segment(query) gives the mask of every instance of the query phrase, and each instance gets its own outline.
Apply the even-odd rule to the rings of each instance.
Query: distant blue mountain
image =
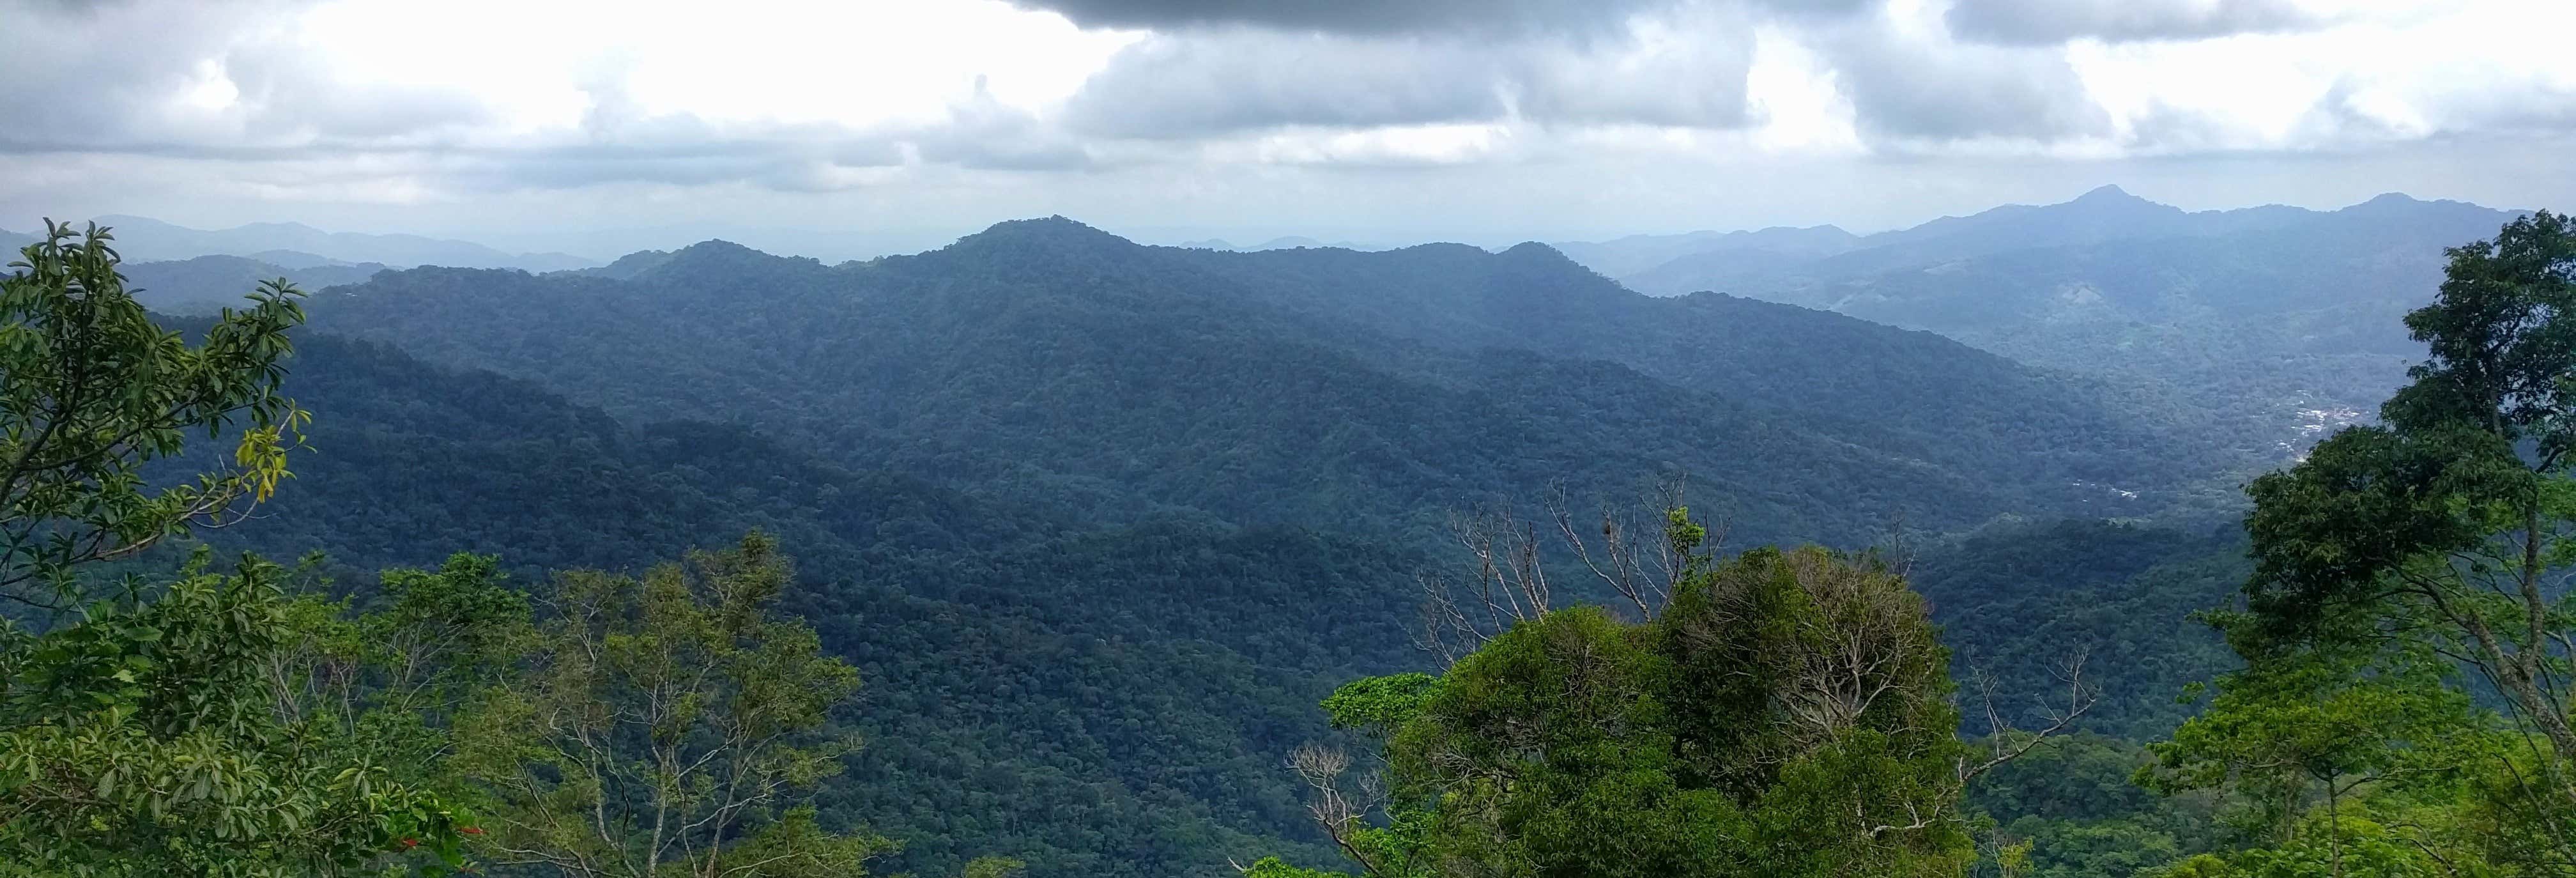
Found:
[[[219,230],[192,229],[144,217],[114,215],[97,217],[96,223],[114,228],[120,252],[131,262],[179,260],[208,255],[245,256],[291,269],[330,264],[376,263],[400,267],[424,265],[482,268],[514,268],[538,272],[596,267],[596,261],[561,253],[509,253],[477,243],[412,235],[327,232],[299,223],[260,223]]]

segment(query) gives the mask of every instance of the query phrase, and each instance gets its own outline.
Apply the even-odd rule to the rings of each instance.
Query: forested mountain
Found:
[[[1680,469],[1742,519],[1750,537],[1862,540],[1899,518],[1930,527],[1966,526],[2005,511],[2147,510],[2197,479],[2243,464],[2185,436],[2194,426],[2121,409],[2091,388],[1933,337],[1800,309],[1732,299],[1655,300],[1625,291],[1536,244],[1494,255],[1453,244],[1374,254],[1325,249],[1242,254],[1141,247],[1063,219],[1007,223],[933,253],[831,267],[712,242],[679,252],[630,279],[429,269],[389,273],[314,301],[316,327],[382,339],[432,361],[489,368],[531,380],[624,417],[735,420],[838,460],[1062,501],[1090,513],[1128,519],[1161,508],[1190,508],[1241,521],[1418,523],[1422,513],[1550,483],[1621,486]]]
[[[2064,204],[2006,207],[1858,239],[1848,251],[1801,259],[1706,249],[1621,277],[1632,288],[1665,296],[1706,290],[1831,310],[1890,325],[1926,329],[2026,363],[2103,377],[2134,394],[2211,413],[2277,448],[2298,448],[2372,407],[2403,379],[2406,361],[2417,352],[2397,317],[2431,299],[2446,248],[2487,235],[2514,214],[2457,202],[2425,202],[2394,194],[2332,212],[2278,206],[2190,213],[2106,187]]]
[[[381,343],[314,334],[299,343],[286,389],[316,415],[293,481],[252,525],[210,533],[210,542],[286,557],[322,548],[347,584],[363,587],[376,568],[427,563],[454,551],[495,552],[522,583],[574,565],[626,570],[660,546],[702,544],[754,527],[797,549],[802,581],[789,604],[860,669],[867,688],[848,718],[872,743],[822,796],[828,814],[910,841],[899,863],[935,875],[978,853],[1003,851],[1028,860],[1036,874],[1201,875],[1243,850],[1329,860],[1304,823],[1296,779],[1278,769],[1278,753],[1332,734],[1310,707],[1343,678],[1420,667],[1428,658],[1413,647],[1417,573],[1451,562],[1383,532],[1233,524],[1205,514],[1170,512],[1112,526],[1031,493],[959,490],[918,475],[847,465],[737,425],[683,421],[630,425],[522,379],[431,365]],[[1961,666],[2001,671],[2015,692],[2045,692],[2048,667],[2070,641],[2102,638],[2102,667],[2152,667],[2118,674],[2101,728],[2150,731],[2172,721],[2171,691],[2221,661],[2180,658],[2216,649],[2208,634],[2172,623],[2233,581],[2161,573],[2163,560],[2221,551],[2220,544],[2174,532],[2103,524],[2001,525],[1925,548],[1916,574],[1940,621],[1967,643]]]
[[[2186,621],[2193,613],[2223,605],[2245,580],[2244,541],[2233,525],[2195,532],[2164,525],[2097,520],[2004,521],[1922,546],[1908,569],[1954,652],[1954,670],[1966,678],[1982,673],[1994,676],[2007,720],[2026,728],[2041,726],[2047,695],[2065,684],[2056,678],[2064,662],[2080,655],[2103,698],[2087,727],[2136,739],[2153,739],[2191,712],[2175,698],[2188,684],[2212,678],[2238,664],[2215,631]],[[1972,732],[1986,731],[1986,717],[1971,715],[1962,720]]]
[[[1692,263],[1751,265],[1808,261],[1838,254],[1863,246],[1863,239],[1833,225],[1800,228],[1784,227],[1724,232],[1702,231],[1676,235],[1634,235],[1602,242],[1563,242],[1552,245],[1572,259],[1609,277],[1625,277],[1689,257]]]
[[[128,259],[136,262],[181,260],[210,255],[230,255],[260,258],[284,251],[345,263],[379,263],[398,266],[435,265],[517,268],[534,271],[566,270],[593,267],[597,262],[561,253],[510,253],[472,242],[402,234],[372,234],[324,231],[299,223],[257,223],[219,230],[192,229],[140,216],[113,215],[96,217],[95,222],[116,229]]]
[[[2250,628],[2252,614],[2297,615],[2295,600],[2194,618],[2314,555],[2283,541],[2340,522],[2283,505],[2385,479],[2341,480],[2389,430],[2426,429],[2400,404],[2395,427],[2349,431],[2255,489],[2277,517],[2244,535],[2197,501],[2280,452],[2250,445],[2224,409],[2023,365],[1944,338],[1814,309],[1716,294],[1655,298],[1628,291],[1545,246],[1237,251],[1142,247],[1061,218],[1004,223],[935,252],[832,266],[712,242],[571,272],[260,263],[224,258],[132,266],[131,284],[215,288],[232,272],[372,273],[307,300],[265,293],[221,317],[155,317],[64,275],[8,278],[27,298],[160,320],[226,357],[285,356],[283,372],[249,363],[236,379],[290,407],[261,409],[241,449],[209,444],[151,465],[159,484],[217,471],[256,485],[269,460],[294,464],[284,490],[198,539],[281,558],[324,552],[329,614],[405,601],[431,575],[460,588],[479,568],[506,571],[505,604],[588,581],[569,567],[627,571],[682,546],[789,546],[800,563],[780,605],[821,655],[855,668],[864,694],[811,722],[870,740],[812,799],[820,831],[907,842],[878,866],[953,875],[984,853],[1019,857],[1035,875],[1207,875],[1253,857],[1258,878],[1316,875],[1293,864],[1473,850],[1491,831],[1396,832],[1419,818],[1540,832],[1594,810],[1639,818],[1611,841],[1580,832],[1509,857],[1587,864],[1651,840],[1656,863],[1940,873],[1991,858],[2061,876],[2117,875],[2244,847],[2249,819],[2202,791],[2241,784],[2192,760],[2254,759],[2212,735],[2253,735],[2309,696],[2264,688],[2311,671],[2249,644],[2319,633]],[[1384,826],[1314,821],[1346,765],[1305,744],[1382,742],[1394,784],[1453,783],[1496,758],[1545,781],[1386,805]],[[2195,246],[2190,259],[2295,251],[2277,230],[2004,252],[1962,261],[1961,273],[2038,254]],[[2412,204],[2337,213],[2348,255],[2414,234]],[[2466,701],[2411,683],[2389,720],[2472,728]],[[1589,508],[1685,473],[1690,491],[1635,519],[1591,519]],[[1976,747],[2016,748],[2038,729],[2081,736],[1983,779]],[[1483,620],[1435,615],[1465,582],[1519,595]],[[2240,309],[2301,313],[2294,265]],[[1641,565],[1638,539],[1666,539],[1667,585],[1633,591]],[[94,246],[29,258],[99,274],[114,264]],[[1898,675],[1848,702],[1842,668]],[[167,568],[185,545],[119,562],[121,572]],[[291,351],[241,340],[305,321]],[[1974,299],[2006,316],[2037,306],[2006,294]],[[2207,705],[2174,697],[2214,678],[2221,694]],[[1770,548],[1806,540],[1870,552]],[[2565,358],[2547,337],[2524,360]]]
[[[216,255],[174,261],[130,263],[122,267],[138,300],[157,312],[173,314],[209,314],[221,308],[240,306],[246,293],[264,281],[283,278],[308,290],[361,282],[387,266],[379,263],[348,264],[329,261],[307,261],[298,265],[279,264],[249,257]],[[290,258],[300,254],[273,252],[267,255]]]
[[[906,474],[846,467],[734,426],[681,422],[629,426],[521,380],[430,366],[382,344],[314,335],[299,343],[287,389],[316,416],[292,484],[253,524],[210,533],[211,542],[286,558],[323,549],[347,584],[363,587],[381,567],[432,564],[452,551],[494,552],[524,585],[564,567],[634,568],[667,546],[712,545],[752,527],[775,534],[798,554],[801,582],[788,605],[859,669],[866,689],[846,719],[871,742],[823,800],[830,817],[910,840],[900,862],[940,875],[976,853],[1010,852],[1045,874],[1197,875],[1222,866],[1228,852],[1289,849],[1325,857],[1299,816],[1299,787],[1275,767],[1288,746],[1330,734],[1311,708],[1340,678],[1412,667],[1420,660],[1407,635],[1421,555],[1355,537],[1175,516],[1104,528],[1025,497],[975,498]]]
[[[284,557],[321,548],[352,585],[382,566],[430,563],[452,551],[494,552],[525,581],[566,566],[628,567],[670,545],[708,545],[755,526],[778,536],[803,562],[794,609],[867,681],[851,720],[874,742],[822,796],[828,815],[911,840],[900,864],[936,874],[980,852],[1023,856],[1038,874],[1198,875],[1247,850],[1324,860],[1277,754],[1330,733],[1310,707],[1340,679],[1425,666],[1413,644],[1419,573],[1457,563],[1436,537],[1448,513],[1567,486],[1580,506],[1685,471],[1701,509],[1732,516],[1729,546],[1813,538],[1860,546],[1895,531],[1962,530],[2010,513],[2138,513],[2243,460],[2194,452],[2190,428],[2121,410],[2092,387],[1939,339],[1812,310],[1728,297],[1645,298],[1535,244],[1496,253],[1444,244],[1376,254],[1327,249],[1232,253],[1141,247],[1063,219],[1006,223],[936,252],[831,267],[714,242],[554,275],[438,267],[391,271],[317,296],[285,389],[316,416],[294,483],[254,523],[209,539]],[[1923,575],[1939,621],[1991,634],[1968,657],[2037,687],[2065,629],[2031,622],[2138,627],[2136,654],[2208,641],[2169,622],[2206,592],[2201,584],[2132,597],[2158,560],[2209,550],[2176,534],[2005,526],[1926,550]],[[2170,721],[2170,674],[2129,677],[2098,727],[2130,731]],[[2136,557],[2072,580],[2043,565],[2103,545]],[[2044,566],[1992,568],[1998,555]]]

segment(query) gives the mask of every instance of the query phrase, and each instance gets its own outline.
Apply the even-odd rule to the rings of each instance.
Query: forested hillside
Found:
[[[1531,503],[1560,483],[1581,503],[1634,501],[1655,478],[1685,473],[1699,502],[1733,517],[1733,542],[1823,538],[1858,545],[1902,529],[1966,527],[2005,511],[2116,505],[2109,489],[2066,482],[2174,483],[2215,458],[2132,468],[2160,428],[2106,409],[2088,388],[1927,336],[1754,301],[1686,303],[1635,296],[1537,246],[1495,255],[1461,247],[1211,254],[1139,247],[1063,220],[1008,224],[937,253],[834,268],[713,243],[571,276],[424,268],[321,295],[285,388],[317,416],[297,479],[257,524],[210,538],[282,557],[322,548],[353,585],[375,569],[485,551],[529,581],[566,566],[619,567],[756,526],[796,551],[810,589],[790,601],[869,682],[852,721],[876,742],[821,799],[829,813],[911,841],[900,861],[933,872],[994,850],[1025,858],[1040,874],[1193,874],[1241,851],[1319,854],[1277,754],[1327,733],[1309,707],[1342,678],[1415,667],[1416,574],[1449,565],[1443,518],[1488,500]],[[1946,411],[1989,419],[1967,435],[1939,430]]]
[[[754,527],[778,536],[798,557],[802,583],[786,605],[816,626],[826,647],[858,667],[866,686],[847,721],[871,742],[844,783],[821,795],[828,815],[910,841],[899,861],[936,874],[980,853],[1011,852],[1045,874],[1200,874],[1227,852],[1306,843],[1294,779],[1273,770],[1287,746],[1328,733],[1310,706],[1342,678],[1418,664],[1409,636],[1420,553],[1372,540],[1178,514],[1107,527],[1029,498],[975,498],[912,475],[847,467],[736,427],[697,421],[628,426],[519,379],[433,367],[383,345],[314,335],[298,345],[286,389],[316,416],[293,480],[256,523],[211,534],[211,541],[283,558],[326,550],[344,583],[366,594],[376,569],[433,564],[453,551],[494,553],[522,584],[566,568],[632,569],[674,546],[706,545]]]
[[[242,307],[246,293],[262,281],[283,278],[309,290],[362,282],[387,266],[379,263],[350,264],[329,261],[309,262],[290,266],[243,256],[211,255],[173,261],[129,263],[123,268],[138,300],[156,312],[177,315],[210,314],[226,307]],[[294,261],[295,254],[271,253],[267,256]]]
[[[2404,369],[2417,350],[2398,318],[2429,301],[2443,269],[2443,248],[2482,238],[2515,214],[2458,202],[2426,202],[2391,193],[2335,212],[2277,206],[2189,213],[2106,187],[2064,204],[2008,207],[1858,238],[1834,250],[1738,252],[1714,241],[1651,267],[1618,274],[1628,287],[1663,296],[1708,291],[1832,310],[1885,324],[1929,330],[2026,363],[2101,377],[2137,397],[2219,414],[2239,436],[2259,436],[2266,446],[2296,449],[2367,412],[2404,380]],[[1592,265],[1606,273],[1626,265],[1606,256]]]
[[[2218,451],[2178,412],[2138,412],[2084,383],[2037,371],[1925,334],[1899,332],[1827,314],[1742,301],[1665,301],[1629,294],[1536,245],[1500,254],[1438,246],[1375,254],[1310,249],[1243,254],[1144,248],[1061,219],[1005,224],[933,253],[832,267],[709,242],[627,280],[428,269],[391,273],[315,300],[315,327],[380,339],[434,361],[502,370],[629,418],[725,419],[814,446],[825,457],[1062,501],[1095,514],[1130,517],[1164,507],[1198,509],[1241,521],[1418,523],[1424,510],[1473,503],[1561,480],[1613,492],[1680,470],[1736,515],[1753,539],[1809,537],[1862,542],[1898,518],[1935,528],[1968,526],[2009,510],[2148,512],[2198,481],[2251,466],[2252,458]]]
[[[1195,874],[1243,851],[1319,856],[1278,753],[1327,733],[1309,707],[1341,679],[1416,667],[1417,574],[1453,565],[1443,519],[1488,501],[1532,504],[1561,484],[1574,505],[1635,501],[1656,478],[1686,474],[1696,503],[1730,519],[1729,545],[1808,538],[1860,545],[1900,532],[1965,528],[2009,511],[2135,511],[2228,464],[2173,437],[2185,427],[2117,411],[2092,388],[1948,342],[1813,311],[1735,299],[1659,300],[1628,293],[1537,245],[1495,254],[1446,245],[1375,254],[1309,249],[1236,254],[1143,248],[1061,219],[1006,224],[935,253],[833,267],[711,243],[571,275],[418,268],[319,295],[285,389],[316,416],[296,479],[256,524],[208,537],[283,558],[320,548],[352,587],[386,566],[429,564],[453,551],[492,552],[525,582],[566,567],[620,567],[758,527],[797,552],[807,587],[789,601],[869,681],[851,721],[875,742],[820,799],[828,815],[911,840],[899,861],[932,872],[996,850],[1025,858],[1039,874]],[[2048,640],[2009,636],[1993,647],[2002,662],[2044,661]],[[2105,720],[2144,728],[2169,712],[2121,704]]]
[[[452,551],[494,552],[522,583],[571,567],[628,568],[667,546],[699,543],[759,527],[797,551],[805,585],[790,601],[868,681],[850,720],[873,744],[852,762],[850,781],[822,793],[828,813],[910,841],[898,861],[935,873],[983,852],[1009,851],[1043,874],[1191,874],[1240,850],[1323,857],[1303,823],[1296,778],[1277,770],[1278,753],[1329,734],[1310,705],[1347,677],[1426,666],[1415,644],[1417,573],[1454,563],[1407,532],[1230,523],[1206,511],[1167,510],[1116,526],[1037,494],[952,488],[931,477],[839,463],[737,425],[687,421],[628,424],[522,379],[426,364],[386,344],[313,334],[297,346],[286,389],[317,415],[295,478],[253,525],[212,533],[209,540],[285,558],[320,548],[346,585],[364,590],[375,569],[430,563]],[[2227,666],[2214,637],[2176,621],[2233,587],[2229,572],[2159,565],[2227,552],[2226,542],[2117,524],[1999,525],[1921,548],[1915,579],[1961,651],[1959,666],[2000,671],[2020,704],[2035,703],[2068,642],[2097,642],[2100,667],[2118,667],[2093,727],[2146,736],[2174,722],[2178,687]]]

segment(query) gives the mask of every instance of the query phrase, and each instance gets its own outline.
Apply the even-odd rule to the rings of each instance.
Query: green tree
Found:
[[[435,570],[395,569],[381,572],[375,592],[379,607],[358,613],[355,597],[327,601],[309,584],[282,608],[286,633],[261,667],[280,718],[334,736],[342,747],[395,770],[407,782],[453,787],[444,759],[451,747],[448,729],[460,708],[471,698],[515,673],[532,630],[527,596],[506,584],[496,557],[458,553]]]
[[[2204,712],[2181,725],[2169,740],[2149,746],[2158,761],[2137,774],[2142,785],[2166,794],[2209,789],[2240,800],[2233,819],[2248,833],[2272,846],[2247,855],[2260,859],[2262,850],[2316,849],[2329,875],[2346,875],[2345,852],[2353,842],[2380,839],[2475,859],[2476,851],[2461,851],[2455,826],[2435,830],[2415,821],[2392,827],[2373,819],[2406,810],[2410,792],[2433,792],[2436,799],[2457,801],[2461,763],[2479,758],[2490,738],[2465,693],[2442,684],[2448,670],[2438,656],[2423,650],[2403,654],[2343,645],[2266,658],[2217,681],[2218,693]]]
[[[245,503],[265,500],[287,474],[286,452],[307,415],[278,393],[291,347],[286,332],[304,320],[297,290],[279,280],[250,293],[244,310],[225,309],[196,346],[156,323],[125,287],[109,230],[92,225],[82,234],[48,220],[44,239],[23,249],[12,274],[0,279],[0,468],[0,596],[20,604],[59,610],[79,604],[74,572],[86,563],[124,556],[199,526],[221,526],[238,520]],[[189,482],[155,487],[145,465],[180,454],[186,434],[201,431],[211,439],[234,427],[243,429],[229,464]]]
[[[709,878],[861,875],[866,859],[893,846],[873,834],[827,832],[802,797],[837,772],[856,741],[829,733],[832,712],[858,689],[856,670],[821,652],[815,631],[796,621],[772,617],[771,609],[792,577],[772,538],[754,532],[728,552],[691,552],[683,562],[657,566],[640,578],[590,571],[559,574],[520,675],[487,692],[461,716],[456,728],[456,770],[484,790],[492,803],[483,849],[499,862],[550,866],[567,875],[648,878],[679,874]],[[1004,875],[1003,863],[990,860],[977,868]]]
[[[2414,337],[2428,346],[2428,358],[2382,410],[2382,424],[2347,429],[2319,445],[2304,463],[2256,480],[2248,489],[2256,507],[2247,519],[2257,569],[2247,588],[2250,628],[2239,649],[2255,665],[2302,662],[2304,652],[2383,647],[2390,655],[2436,654],[2462,670],[2444,684],[2466,693],[2491,693],[2524,744],[2508,797],[2494,803],[2555,850],[2556,869],[2576,868],[2576,730],[2569,713],[2576,624],[2564,578],[2576,555],[2576,483],[2570,480],[2571,452],[2576,452],[2576,229],[2565,216],[2542,212],[2508,223],[2494,239],[2453,249],[2437,300],[2405,318]]]
[[[284,715],[271,673],[292,630],[278,568],[247,556],[229,573],[213,573],[203,552],[172,582],[148,587],[132,580],[98,600],[80,585],[87,569],[201,525],[225,525],[276,489],[301,411],[277,393],[289,328],[302,320],[293,288],[273,283],[252,294],[249,309],[222,314],[195,347],[155,324],[124,288],[108,231],[93,227],[80,236],[51,222],[0,284],[0,463],[0,596],[49,615],[36,633],[18,628],[18,615],[0,616],[0,862],[40,875],[328,875],[372,868],[390,853],[429,849],[455,862],[466,817],[423,788],[401,782],[324,727]],[[237,423],[246,427],[229,464],[174,487],[155,487],[144,468],[180,454],[191,430],[216,436]]]
[[[0,652],[0,834],[0,862],[22,864],[41,874],[124,876],[303,876],[360,872],[380,862],[383,854],[422,850],[459,864],[458,838],[472,820],[420,785],[403,782],[393,765],[374,760],[331,727],[281,718],[269,673],[291,631],[278,567],[247,557],[230,573],[208,572],[203,553],[187,573],[154,596],[94,602],[72,623]]]
[[[1706,533],[1676,509],[1665,529],[1674,562],[1665,581],[1640,587],[1617,571],[1603,579],[1647,618],[1624,621],[1600,606],[1549,609],[1525,528],[1470,529],[1500,536],[1478,568],[1495,587],[1464,590],[1485,608],[1516,601],[1526,610],[1436,677],[1417,674],[1356,680],[1324,703],[1333,720],[1382,742],[1383,774],[1348,779],[1351,760],[1333,748],[1301,747],[1291,761],[1315,789],[1312,813],[1364,872],[1379,876],[1948,875],[1964,871],[1975,855],[1959,796],[1967,782],[2035,745],[2042,736],[2015,733],[1992,755],[1960,743],[1946,653],[1905,579],[1868,556],[1841,556],[1819,548],[1757,550],[1714,564],[1699,547]],[[1268,858],[1249,867],[1250,874],[1294,878],[1317,874]],[[1610,572],[1631,568],[1597,548],[1584,556]],[[1462,604],[1434,598],[1434,618]]]

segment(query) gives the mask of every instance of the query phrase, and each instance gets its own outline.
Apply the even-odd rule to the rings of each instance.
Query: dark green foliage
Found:
[[[2100,700],[2085,718],[2085,728],[2144,739],[2164,734],[2193,709],[2176,701],[2186,687],[2234,667],[2238,661],[2215,632],[2189,618],[2228,599],[2239,589],[2248,569],[2242,541],[2231,536],[2198,536],[2168,528],[2100,521],[2004,523],[1926,546],[1908,570],[1916,589],[1925,596],[1962,679],[1981,672],[1991,678],[2006,720],[2020,727],[2038,727],[2049,704],[2062,701],[2064,664],[2080,651],[2088,679],[2100,686]],[[1971,711],[1965,728],[1971,735],[1989,732],[1982,711]]]
[[[1732,506],[1748,540],[1819,538],[1857,544],[1894,516],[1931,527],[1963,526],[2011,509],[2073,510],[2117,500],[2104,483],[2144,492],[2151,508],[2165,487],[2226,466],[2083,388],[1936,338],[1797,309],[1739,300],[1667,301],[1630,294],[1537,245],[1494,254],[1446,245],[1375,254],[1313,249],[1243,254],[1145,248],[1059,219],[1007,223],[934,253],[829,267],[710,241],[626,280],[429,269],[387,274],[316,307],[321,326],[383,339],[431,361],[498,369],[638,420],[721,419],[815,448],[834,460],[1061,502],[1094,518],[1128,519],[1179,506],[1232,519],[1376,529],[1420,524],[1429,511],[1556,480],[1615,488],[1679,469]]]
[[[2000,847],[2027,845],[2028,870],[2014,873],[2039,878],[2128,878],[2143,869],[2162,867],[2210,849],[2226,837],[2206,796],[2161,797],[2133,783],[2133,775],[2153,759],[2141,745],[2089,734],[2066,737],[2036,749],[1980,778],[1969,790],[1970,805],[1993,823],[1987,842],[1989,859]]]
[[[520,582],[541,582],[550,568],[627,569],[674,546],[713,543],[725,529],[766,528],[797,549],[805,583],[787,599],[868,682],[855,722],[870,743],[820,798],[827,821],[861,821],[905,843],[888,868],[940,875],[983,853],[1017,854],[1040,873],[1194,874],[1223,866],[1226,854],[1305,836],[1295,780],[1278,770],[1279,751],[1328,731],[1310,707],[1338,678],[1398,669],[1414,658],[1407,634],[1414,556],[1342,536],[1173,516],[1111,529],[1077,529],[1042,504],[981,498],[894,473],[849,471],[731,425],[676,423],[632,429],[518,380],[433,368],[380,345],[316,335],[298,345],[291,391],[318,412],[294,482],[251,524],[210,534],[225,544],[281,554],[327,547],[343,580],[366,583],[368,569],[422,563],[456,551],[495,553]]]

